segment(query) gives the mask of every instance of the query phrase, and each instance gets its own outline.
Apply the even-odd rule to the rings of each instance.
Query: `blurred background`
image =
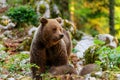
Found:
[[[40,18],[42,16],[49,18],[55,18],[60,16],[62,19],[66,19],[72,21],[77,29],[92,35],[93,36],[100,33],[109,33],[116,36],[116,37],[120,38],[120,0],[0,0],[0,9],[1,15],[4,11],[6,12],[12,7],[17,7],[23,5],[28,5],[34,9]]]

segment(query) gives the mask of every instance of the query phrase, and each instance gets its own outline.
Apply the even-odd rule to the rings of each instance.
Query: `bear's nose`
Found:
[[[60,34],[61,39],[63,37],[65,36],[62,34]]]

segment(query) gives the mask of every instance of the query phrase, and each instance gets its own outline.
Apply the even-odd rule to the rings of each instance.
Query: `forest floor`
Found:
[[[28,31],[29,31],[31,27],[26,27],[28,28],[16,28],[9,30],[1,30],[0,35],[0,80],[32,80],[31,77],[30,71],[30,67],[32,66],[29,62],[30,57],[29,54],[30,47],[32,39],[33,36],[28,35]],[[103,76],[98,76],[92,75],[95,77],[92,77],[89,75],[82,76],[78,75],[72,75],[68,74],[64,75],[58,75],[54,76],[46,72],[47,73],[43,74],[42,75],[43,80],[85,80],[89,79],[90,80],[120,80],[116,78],[116,76],[115,72],[111,71],[104,71],[102,75]],[[76,57],[78,56],[74,56],[73,58],[73,54],[69,60],[70,63],[75,67],[74,61],[76,64],[83,60],[80,59]],[[78,65],[78,69],[83,67],[83,65],[79,66]],[[119,77],[119,72],[116,72],[118,75]],[[109,76],[113,76],[109,78],[108,78]]]
[[[8,30],[2,30],[1,28],[0,37],[0,41],[1,39],[0,44],[0,80],[31,80],[30,67],[32,66],[29,62],[30,57],[29,54],[30,47],[32,39],[32,38],[33,37],[28,35],[28,31],[30,30],[30,26],[28,29],[28,27],[26,28],[16,28]],[[54,76],[46,72],[45,74],[42,74],[43,80],[83,80],[85,79],[81,76],[77,75],[72,75],[68,74],[64,75],[58,75]],[[76,61],[79,59],[76,57],[72,58],[71,56],[70,62],[72,61]]]

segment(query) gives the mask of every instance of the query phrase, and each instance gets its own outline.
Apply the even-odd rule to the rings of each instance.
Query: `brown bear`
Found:
[[[60,66],[56,66],[58,67],[53,66],[50,68],[49,73],[51,73],[53,75],[57,75],[70,74],[77,74],[76,69],[75,69],[70,65],[64,65]]]
[[[77,76],[77,74],[81,76],[83,76],[90,73],[100,71],[100,66],[96,64],[88,64],[84,66],[78,74],[76,70],[76,69],[69,65],[64,65],[55,67],[53,66],[50,68],[49,73],[51,73],[53,75],[59,75],[72,74],[76,74]]]
[[[30,50],[30,62],[31,64],[35,64],[40,68],[34,67],[31,68],[32,73],[32,77],[36,80],[41,80],[40,74],[45,72],[45,67],[47,66],[51,67],[52,66],[56,66],[67,65],[68,63],[68,58],[71,52],[71,39],[68,32],[64,30],[60,24],[61,23],[61,19],[59,18],[53,19],[49,19],[41,18],[41,24],[38,28],[34,35],[34,38],[33,38]]]

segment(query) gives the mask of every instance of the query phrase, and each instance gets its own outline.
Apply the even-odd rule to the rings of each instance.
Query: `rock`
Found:
[[[42,14],[44,18],[45,17],[45,18],[49,18],[50,17],[50,7],[49,7],[49,4],[45,0],[42,0],[37,3],[37,13],[39,15]],[[41,11],[42,11],[42,12]],[[41,12],[41,13],[40,12]]]
[[[117,80],[120,80],[120,74],[116,74]]]
[[[1,18],[2,20],[1,21],[2,25],[0,25],[0,28],[5,30],[13,28],[17,25],[16,24],[12,22],[10,18],[8,16],[4,16],[4,14]]]
[[[6,74],[0,74],[0,78],[1,76],[0,80],[2,77],[2,80],[7,78],[9,76]]]
[[[85,38],[84,36],[83,39],[79,41],[77,45],[75,47],[76,51],[77,50],[79,51],[76,53],[79,58],[83,58],[84,54],[84,53],[89,47],[94,45],[93,38],[91,37],[86,38],[88,37]]]
[[[6,4],[6,0],[0,0],[0,13],[1,13],[5,12],[8,8]]]
[[[94,44],[94,38],[88,35],[83,35],[83,37],[81,38],[81,40],[79,41],[75,47],[76,50],[77,50],[77,53],[76,53],[79,58],[83,58],[85,51],[88,50],[88,48],[89,48],[89,50],[92,50],[93,51],[93,49],[95,50],[94,48],[95,48],[95,46],[93,46],[93,45],[96,45]],[[118,46],[118,40],[113,36],[109,34],[99,34],[99,35],[97,35],[97,39],[101,40],[101,41],[104,41],[105,43],[104,45],[109,46],[110,48],[116,48]],[[92,55],[90,54],[91,53],[91,51],[89,51],[89,53],[88,54]],[[96,49],[97,49],[97,46],[96,46]],[[91,47],[92,45],[93,47]],[[89,47],[91,47],[91,49]],[[94,48],[93,47],[94,47]],[[92,49],[93,48],[93,49]]]
[[[15,27],[17,25],[11,22],[9,23],[8,24],[8,25],[2,28],[4,29],[7,30],[5,29],[10,29]]]
[[[16,80],[13,78],[9,78],[6,80]]]
[[[102,69],[101,67],[100,70],[101,71],[95,72],[95,76],[100,77],[102,77],[103,74]]]
[[[24,54],[30,54],[30,52],[28,51],[22,51],[19,53]]]
[[[23,77],[18,80],[33,80],[31,79],[33,78],[29,77],[25,76],[27,77]]]
[[[12,31],[7,30],[3,33],[4,35],[4,36],[8,38],[13,39],[13,36]]]
[[[57,5],[55,3],[53,6],[53,12],[58,15],[60,14],[60,12]]]
[[[35,27],[33,27],[28,31],[28,35],[30,36],[34,35],[32,34],[38,29]]]
[[[76,28],[74,24],[72,24],[74,23],[65,19],[61,21],[63,22],[61,23],[62,27],[73,34],[77,31],[75,31],[76,29]]]
[[[11,19],[7,16],[3,15],[4,16],[0,17],[1,18],[0,23],[3,25],[5,25],[1,27],[5,27],[10,21],[11,23]]]
[[[94,77],[89,77],[84,80],[98,80]]]
[[[5,38],[6,38],[4,34],[0,34],[0,41],[4,40],[2,39]]]
[[[112,48],[116,48],[118,45],[118,40],[113,36],[109,34],[101,34],[97,35],[98,39],[104,41],[105,41],[106,45]]]
[[[99,48],[101,46],[97,45],[92,45],[94,46],[91,46],[85,51],[84,56],[85,60],[85,64],[95,63],[96,60],[99,60],[98,56],[100,55],[98,54],[96,54],[96,52]]]

